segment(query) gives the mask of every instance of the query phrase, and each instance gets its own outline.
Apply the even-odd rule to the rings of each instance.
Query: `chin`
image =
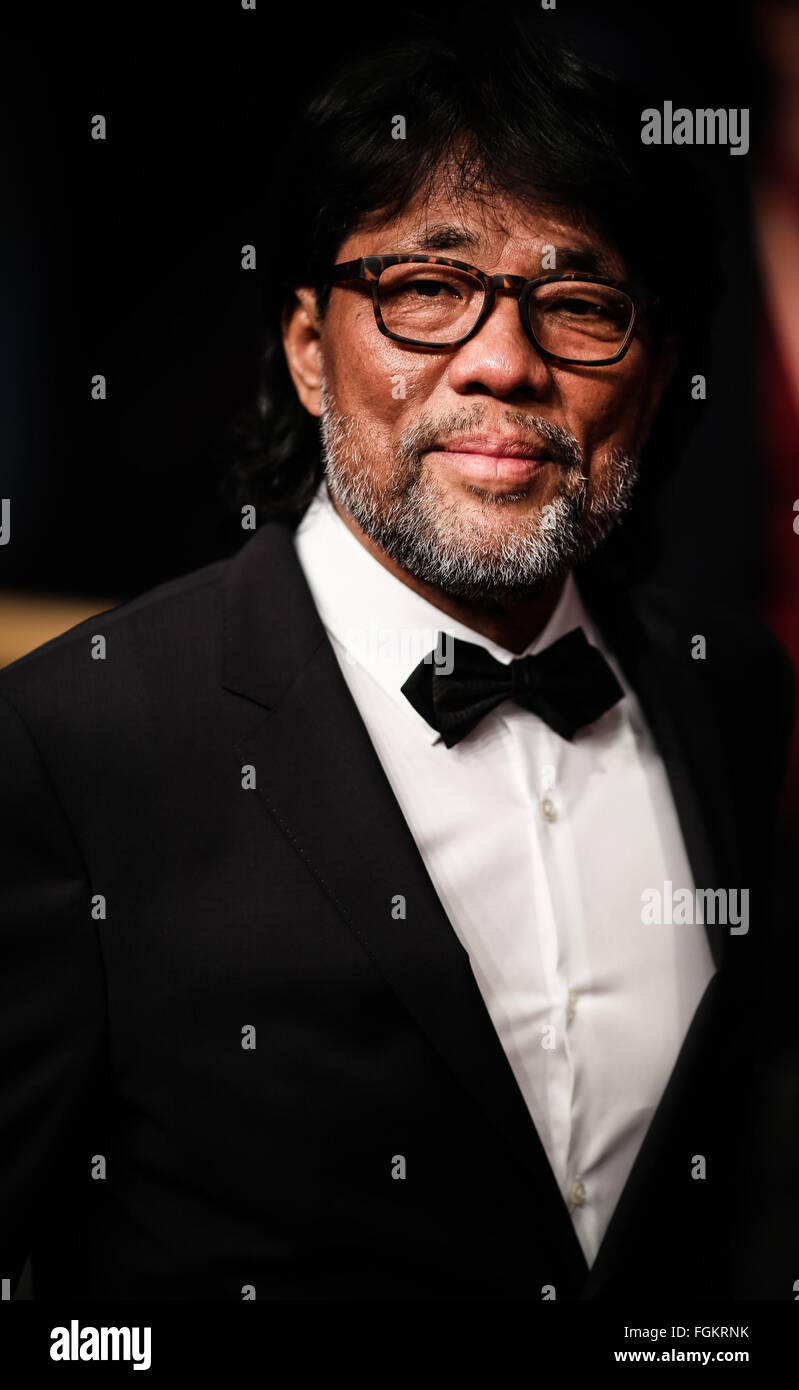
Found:
[[[527,488],[521,489],[508,488],[500,490],[472,484],[465,485],[462,489],[467,495],[473,497],[484,506],[527,505],[527,509],[531,512],[539,510],[543,504],[541,500],[531,496],[531,490]]]
[[[555,489],[531,482],[525,484],[468,482],[464,480],[445,485],[441,492],[442,498],[474,511],[511,507],[520,514],[524,513],[532,516],[556,495]]]

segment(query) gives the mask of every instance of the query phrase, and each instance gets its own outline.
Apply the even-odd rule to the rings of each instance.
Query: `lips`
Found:
[[[531,442],[516,436],[473,436],[449,440],[436,445],[430,452],[438,457],[442,465],[466,481],[474,483],[504,483],[517,486],[530,480],[550,459],[545,446],[540,442]]]
[[[535,443],[514,436],[480,436],[474,435],[444,442],[434,445],[434,451],[448,452],[506,458],[541,459],[547,457],[547,449],[541,442]]]

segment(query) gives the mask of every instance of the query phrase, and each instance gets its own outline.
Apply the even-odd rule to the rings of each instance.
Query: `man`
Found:
[[[99,1298],[621,1298],[633,1293],[792,1298],[794,1192],[772,1140],[774,1090],[794,1043],[773,970],[784,944],[768,914],[768,852],[793,703],[787,663],[777,644],[755,624],[689,599],[630,585],[609,545],[655,470],[654,441],[709,297],[672,246],[673,187],[642,151],[634,116],[613,82],[520,30],[495,51],[412,43],[354,64],[312,103],[293,148],[292,243],[273,263],[282,341],[267,337],[263,385],[238,472],[264,524],[239,553],[79,627],[3,672],[2,1034],[11,1070],[0,1097],[3,1273],[13,1278],[30,1252],[37,1297],[65,1288]]]

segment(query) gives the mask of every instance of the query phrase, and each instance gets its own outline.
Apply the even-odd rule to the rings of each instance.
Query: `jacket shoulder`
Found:
[[[667,585],[651,584],[631,592],[631,602],[638,613],[649,618],[650,625],[656,625],[660,636],[684,641],[685,634],[690,631],[690,640],[712,636],[718,648],[713,655],[726,660],[733,659],[742,652],[760,652],[777,663],[790,666],[790,661],[782,645],[759,616],[754,605],[735,605],[710,597],[687,592]]]
[[[230,560],[223,559],[164,583],[85,619],[58,636],[44,643],[0,670],[0,694],[13,702],[31,692],[52,689],[57,696],[59,681],[77,670],[85,670],[87,663],[100,664],[91,656],[95,637],[104,637],[106,650],[104,660],[128,669],[135,660],[140,670],[156,653],[161,660],[168,653],[170,636],[208,625],[215,596]],[[184,658],[188,650],[183,643]]]
[[[636,607],[641,622],[681,664],[689,666],[695,679],[703,685],[713,704],[720,728],[725,729],[731,746],[758,748],[758,756],[774,764],[776,781],[781,779],[796,715],[796,678],[789,654],[752,606],[739,606],[661,586],[651,586],[637,594]]]

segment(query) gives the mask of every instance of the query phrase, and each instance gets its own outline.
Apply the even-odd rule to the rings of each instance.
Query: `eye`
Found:
[[[404,292],[412,292],[417,294],[421,297],[431,299],[439,297],[460,298],[460,293],[457,285],[443,280],[427,278],[409,281],[403,288]]]
[[[570,298],[561,300],[551,306],[560,311],[582,316],[592,313],[600,315],[607,313],[606,306],[584,299]]]
[[[626,327],[632,311],[631,300],[609,287],[596,286],[586,291],[557,283],[541,287],[533,300],[535,311],[552,321],[573,322],[578,321],[586,327]]]

